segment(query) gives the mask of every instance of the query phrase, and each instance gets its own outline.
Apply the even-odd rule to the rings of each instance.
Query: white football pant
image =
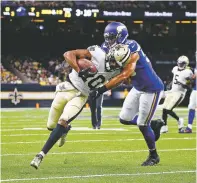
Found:
[[[161,92],[151,93],[150,93],[139,91],[134,88],[132,88],[126,98],[123,104],[119,117],[124,120],[126,121],[130,121],[137,115],[138,115],[137,124],[139,126],[146,126],[151,120],[154,114],[160,100],[161,96]]]

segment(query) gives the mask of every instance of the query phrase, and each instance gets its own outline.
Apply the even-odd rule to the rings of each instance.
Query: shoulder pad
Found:
[[[178,66],[174,66],[172,70],[172,74],[173,73],[177,70],[178,70]]]
[[[128,44],[131,51],[131,53],[137,52],[141,50],[141,48],[139,44],[137,42],[133,40],[128,40],[130,41],[126,44]]]

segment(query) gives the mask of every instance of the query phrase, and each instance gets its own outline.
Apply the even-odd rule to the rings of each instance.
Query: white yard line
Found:
[[[47,129],[45,128],[31,128],[29,129],[6,129],[0,130],[1,133],[1,131],[4,132],[8,132],[13,131],[11,132],[18,131],[47,131]],[[118,131],[121,131],[119,130],[115,131],[116,130],[108,130],[108,129],[106,130],[102,128],[103,129],[98,130],[94,130],[90,128],[89,130],[76,130],[76,132],[79,131],[113,131],[109,133],[105,133],[108,134],[112,134],[117,132],[118,134]],[[131,130],[128,129],[130,128],[126,129],[125,129],[120,132],[122,133],[136,134],[140,134],[142,133],[138,131],[134,132],[133,129]],[[168,134],[178,134],[178,132],[167,132],[169,133],[165,133]],[[85,133],[75,133],[78,134],[87,134]],[[196,131],[193,131],[193,134],[196,134]],[[179,134],[182,135],[187,135],[185,134]],[[71,134],[70,132],[69,136]],[[3,136],[5,135],[0,135]],[[74,131],[73,129],[72,131]],[[98,134],[100,134],[99,132]],[[18,135],[17,133],[16,135]],[[41,133],[40,135],[42,135]]]
[[[1,108],[2,113],[3,112],[8,111],[10,112],[19,111],[36,110],[39,111],[39,110],[43,111],[44,110],[48,110],[51,108],[42,108],[38,109],[32,108]],[[111,107],[113,108],[109,107],[103,107],[104,110],[113,110],[111,111],[116,110],[121,110],[121,107]],[[185,111],[189,110],[185,107],[181,108],[176,108],[173,110],[178,111]],[[88,111],[91,109],[87,108],[84,108],[83,111],[84,112],[88,110]],[[159,105],[158,110],[161,110],[161,106],[160,107]]]
[[[144,141],[144,139],[142,138],[135,138],[131,139],[122,139],[106,140],[102,140],[104,139],[98,140],[69,140],[65,142],[70,143],[79,143],[84,142],[82,143],[97,142],[120,142],[124,141],[122,142],[129,141]],[[26,141],[28,142],[23,141],[20,141],[16,142],[6,142],[0,143],[1,144],[5,145],[6,144],[36,144],[43,143],[46,141]],[[184,138],[161,138],[160,141],[163,140],[196,140],[196,138],[194,137],[186,137]]]
[[[94,151],[85,152],[81,151],[83,152],[56,152],[50,153],[47,155],[57,155],[74,154],[102,154],[119,153],[133,153],[148,152],[148,150],[137,150],[125,151],[121,150],[123,151],[108,151],[92,152]],[[186,148],[182,149],[160,149],[159,152],[166,152],[187,151],[196,151],[197,149],[195,148]],[[17,153],[19,154],[1,154],[0,156],[4,157],[5,156],[27,156],[36,155],[37,153],[35,152],[33,153],[21,154]]]
[[[76,135],[106,135],[110,134],[110,135],[119,133],[117,132],[112,132],[108,133],[102,132],[98,132],[99,131],[101,130],[97,130],[97,132],[88,132],[80,133],[74,133],[70,132],[69,135],[69,136]],[[6,137],[10,137],[25,136],[47,136],[51,133],[50,132],[48,133],[44,133],[46,134],[41,133],[35,134],[34,133],[30,134],[20,134],[22,133],[18,134],[14,134],[0,135]],[[131,134],[141,134],[141,132],[134,132],[128,131],[124,131],[124,133]],[[181,137],[181,134],[180,135]],[[184,137],[184,134],[183,135]]]
[[[1,123],[1,128],[13,128],[11,129],[18,127],[24,128],[29,127],[36,127],[36,125],[40,127],[46,127],[46,123],[40,123],[34,122],[36,123],[17,123],[13,124],[9,123],[5,124],[6,123],[2,124]],[[80,123],[82,122],[78,123],[77,122],[77,126],[74,122],[73,124],[75,124],[71,126],[74,127],[81,126],[85,127],[83,126],[89,126],[86,124],[90,124],[90,123],[86,121],[87,122]],[[104,124],[101,126],[118,126],[123,127],[123,125],[121,124],[116,123],[118,124],[107,123],[109,124]]]
[[[1,124],[1,129],[0,131],[17,131],[22,130],[20,131],[29,130],[45,130],[47,131],[46,125],[42,125],[34,126],[37,124],[31,125],[27,125],[21,126],[19,124],[17,128],[12,126],[7,126],[6,124],[3,128]],[[99,129],[99,131],[128,131],[130,129],[138,129],[136,125],[125,126],[120,124],[105,124],[101,125],[106,127],[104,128]],[[78,123],[78,125],[72,125],[72,131],[95,131],[95,129],[90,128],[92,127],[86,127],[89,125],[80,125],[80,127]],[[176,125],[172,125],[174,126],[169,126],[169,129],[174,129],[174,128],[178,130],[178,126]],[[115,126],[126,127],[124,128],[118,128],[120,127],[114,128],[105,128],[108,126],[112,127]],[[196,128],[196,126],[194,126],[192,127]]]
[[[175,174],[190,173],[194,173],[197,171],[195,170],[183,170],[181,171],[176,171],[160,172],[152,172],[138,173],[134,173],[118,174],[105,174],[89,175],[79,175],[69,176],[53,177],[48,177],[28,178],[12,179],[8,179],[0,180],[3,182],[11,182],[22,181],[45,180],[63,179],[75,179],[88,178],[105,177],[115,177],[132,176],[139,176],[156,175],[160,175]]]
[[[40,120],[43,119],[47,119],[49,117],[47,116],[43,116],[37,115],[39,116],[32,116],[34,117],[26,116],[1,116],[0,120],[1,119],[3,120],[8,119],[13,121],[13,120],[18,122],[20,121],[24,121],[28,122],[30,121],[34,121],[38,119]],[[119,121],[119,116],[117,115],[113,115],[114,114],[110,115],[106,116],[108,115],[106,115],[102,117],[102,119],[107,120],[115,120]],[[81,115],[83,116],[79,116],[74,120],[82,121],[89,120],[91,119],[90,114],[86,116]],[[183,112],[181,116],[180,114],[180,117],[185,118],[187,118],[187,113],[183,114]],[[157,116],[156,114],[154,119],[162,118],[160,117],[162,116],[158,114]],[[169,116],[169,119],[173,119],[175,122],[175,119],[173,117]],[[27,118],[28,119],[23,119],[23,118]],[[45,123],[46,120],[44,120]]]
[[[9,126],[2,126],[1,124],[1,129],[0,131],[4,132],[9,131],[20,131],[18,130],[25,131],[36,131],[41,130],[48,131],[46,127],[46,125],[37,125],[39,126],[31,125],[26,125],[22,126],[18,125],[17,127]],[[101,131],[133,131],[131,132],[135,131],[137,132],[139,131],[138,127],[133,125],[129,126],[117,125],[107,124],[109,125],[102,125],[101,129],[98,130]],[[99,131],[96,129],[97,130],[90,128],[92,127],[84,127],[90,125],[76,125],[78,126],[72,125],[72,126],[71,130],[74,131]],[[169,129],[177,129],[177,134],[178,132],[178,126],[170,126]],[[193,133],[195,134],[196,127],[194,125],[193,128]],[[111,128],[114,127],[116,128]],[[121,128],[124,127],[126,128]]]
[[[45,128],[36,127],[34,128],[27,128],[11,129],[4,129],[0,130],[1,131],[23,131],[23,130],[27,131],[42,130],[46,131],[47,130],[45,126]],[[95,131],[94,129],[86,127],[72,127],[72,131]],[[100,131],[128,131],[128,129],[120,128],[104,128],[100,129]]]
[[[26,120],[27,122],[30,117],[30,121],[32,119],[36,119],[41,118],[39,119],[48,118],[48,115],[37,115],[33,116],[29,115],[31,114],[27,115],[16,116],[8,114],[8,116],[7,116],[0,114],[2,115],[1,118],[4,119],[4,118],[8,119],[9,117],[9,119],[14,118],[21,118],[19,119],[23,118],[21,119],[26,118],[28,118]]]
[[[13,137],[16,136],[14,137],[19,136],[48,136],[50,133],[51,132],[44,134],[43,133],[35,134],[16,134],[2,135],[1,136],[9,137]],[[74,135],[92,135],[96,134],[94,135],[102,134],[100,135],[109,134],[118,134],[116,133],[106,133],[100,132],[102,133],[98,132],[89,132],[91,133],[87,132],[88,133],[83,132],[85,133],[69,133],[69,136]]]

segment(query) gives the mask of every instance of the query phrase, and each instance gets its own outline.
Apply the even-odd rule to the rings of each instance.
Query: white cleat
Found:
[[[66,140],[67,133],[63,135],[62,135],[58,142],[58,146],[61,147],[65,144]]]
[[[34,158],[30,164],[30,165],[36,169],[38,169],[39,166],[42,161],[43,157],[41,154],[37,154]]]
[[[184,119],[183,118],[179,118],[178,125],[179,130],[180,129],[184,127]]]
[[[168,127],[169,126],[165,125],[161,127],[160,134],[163,133],[167,133],[168,131]]]

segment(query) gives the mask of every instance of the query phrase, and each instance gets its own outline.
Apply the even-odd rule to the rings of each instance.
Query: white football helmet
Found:
[[[112,48],[112,53],[115,60],[117,64],[121,67],[123,66],[125,62],[129,59],[130,55],[130,53],[131,53],[129,48],[128,45],[121,44],[117,44],[116,46]]]
[[[119,69],[124,65],[129,58],[130,57],[130,53],[131,53],[129,48],[128,45],[121,44],[117,44],[117,45],[110,49],[109,52],[106,57],[106,69],[110,71],[110,70],[114,70]]]
[[[186,68],[189,64],[189,60],[188,57],[183,55],[184,56],[180,56],[177,61],[178,68],[182,70]]]

